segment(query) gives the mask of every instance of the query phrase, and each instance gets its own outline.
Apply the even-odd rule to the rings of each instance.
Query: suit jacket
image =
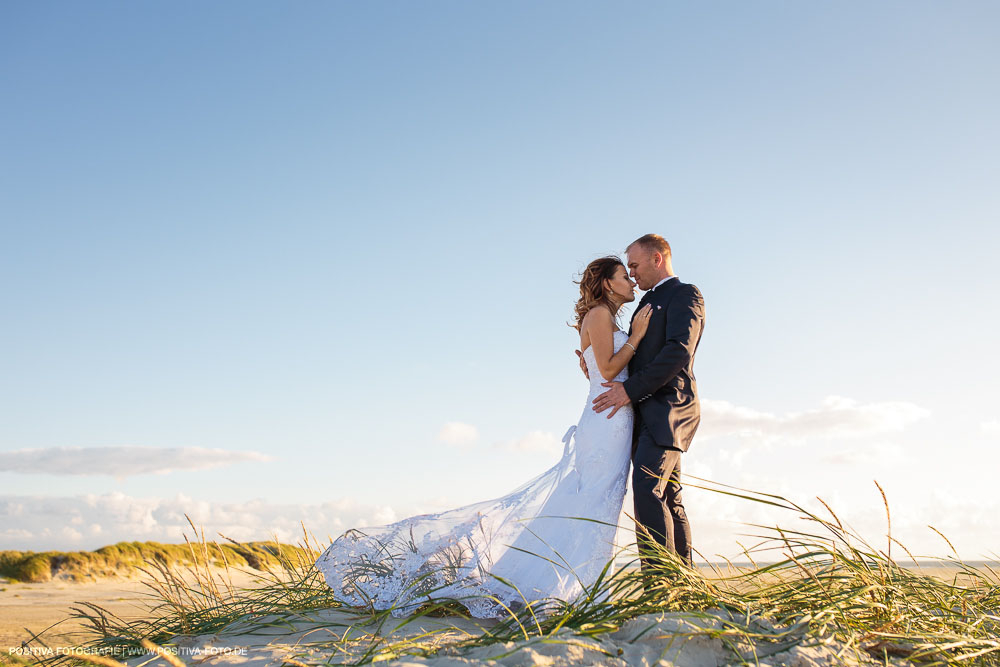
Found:
[[[673,277],[645,294],[636,312],[646,303],[652,304],[653,310],[647,331],[629,363],[629,376],[623,386],[635,409],[635,420],[633,434],[633,455],[641,426],[645,424],[658,446],[687,451],[700,422],[700,407],[693,367],[695,354],[704,328],[705,316],[704,300],[698,288]]]

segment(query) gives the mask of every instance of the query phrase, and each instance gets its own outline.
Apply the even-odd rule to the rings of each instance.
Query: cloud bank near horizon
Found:
[[[696,437],[702,441],[723,436],[737,436],[762,438],[769,441],[798,441],[813,438],[857,438],[901,431],[911,424],[930,416],[931,412],[912,403],[896,401],[876,402],[864,404],[852,399],[839,396],[827,396],[817,408],[778,415],[732,404],[722,400],[701,399],[702,421]]]
[[[185,537],[196,541],[185,513],[209,541],[223,541],[223,536],[242,542],[276,539],[282,543],[303,544],[303,523],[313,546],[323,548],[347,529],[388,524],[410,515],[446,510],[452,501],[444,498],[429,499],[423,506],[366,505],[344,498],[316,504],[278,504],[258,498],[245,502],[211,503],[180,494],[170,498],[138,498],[117,492],[60,497],[0,496],[0,549],[25,551],[64,550],[90,550],[124,541],[152,541],[183,544]],[[979,547],[982,534],[1000,534],[1000,506],[985,506],[980,502],[935,491],[924,502],[893,505],[893,532],[917,557],[946,556],[951,550],[927,525],[941,529],[965,559],[974,560],[992,556]],[[740,558],[741,544],[754,543],[745,536],[762,532],[751,524],[793,526],[798,521],[797,514],[699,489],[685,491],[696,534],[696,548],[707,560],[718,560],[717,556]],[[844,510],[838,499],[831,499],[834,510],[874,546],[884,548],[885,514],[874,489],[869,502]],[[629,517],[622,513],[620,520],[619,544],[624,545],[634,540]],[[813,498],[801,503],[821,516],[826,510]],[[632,514],[631,494],[626,496],[623,512]]]
[[[153,541],[183,543],[185,535],[195,541],[186,514],[199,530],[203,529],[207,540],[221,539],[219,533],[237,541],[278,540],[285,543],[301,543],[303,539],[303,522],[311,537],[326,543],[348,528],[386,524],[396,520],[397,516],[391,507],[384,505],[361,505],[349,499],[340,499],[318,504],[279,504],[256,498],[246,502],[214,503],[179,494],[169,498],[138,498],[119,492],[58,497],[0,496],[0,548],[24,550],[68,549],[87,550],[122,541]]]
[[[974,500],[975,494],[951,495],[940,488],[930,488],[903,465],[909,452],[891,438],[930,413],[908,402],[862,402],[831,396],[814,409],[783,414],[768,413],[717,400],[703,400],[703,421],[698,437],[710,446],[695,448],[685,461],[684,473],[801,500],[820,495],[869,537],[883,540],[885,511],[870,487],[871,475],[888,482],[893,509],[893,531],[918,555],[946,555],[947,546],[927,526],[941,528],[968,559],[984,556],[983,535],[1000,534],[1000,502],[988,506]],[[346,497],[316,504],[274,503],[260,497],[244,502],[208,502],[181,493],[169,498],[138,498],[115,492],[62,497],[0,496],[0,549],[91,549],[121,541],[146,540],[181,543],[191,529],[185,514],[213,540],[219,533],[238,541],[275,540],[296,543],[302,540],[302,525],[325,544],[347,529],[386,524],[410,515],[443,511],[480,498],[391,498],[387,504],[363,504]],[[795,518],[765,507],[699,489],[693,479],[684,495],[697,532],[697,549],[707,557],[739,555],[738,540],[749,524],[772,525]],[[563,444],[555,434],[535,430],[509,442],[483,443],[474,425],[451,422],[438,435],[442,444],[493,455],[499,452],[554,454]],[[137,464],[128,459],[115,469],[133,474],[233,463],[234,452],[214,450],[184,449],[188,456],[211,452],[198,460],[159,458]],[[28,462],[13,451],[0,460],[24,473],[40,468],[43,457]],[[796,456],[808,474],[787,476],[788,456]],[[91,474],[107,474],[106,459],[87,462]],[[75,460],[59,460],[63,474],[88,474],[68,471]],[[624,511],[631,513],[631,496],[625,498]],[[90,448],[108,456],[113,448]],[[832,447],[826,444],[838,438],[846,439]],[[815,441],[822,445],[815,448],[801,445]],[[631,533],[625,529],[619,535],[629,540]],[[52,457],[61,450],[42,450]],[[244,460],[258,460],[252,451]]]

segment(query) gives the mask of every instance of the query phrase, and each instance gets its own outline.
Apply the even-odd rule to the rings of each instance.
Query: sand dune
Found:
[[[737,655],[719,638],[710,635],[724,630],[725,612],[719,612],[716,618],[675,613],[649,614],[631,620],[618,630],[595,639],[564,630],[550,638],[525,640],[459,650],[446,648],[431,657],[401,656],[382,664],[445,667],[464,665],[505,665],[510,667],[592,665],[625,666],[680,665],[694,667],[714,667],[739,662]],[[335,656],[347,663],[348,656],[326,648],[305,646],[321,642],[326,637],[342,640],[342,632],[332,633],[322,625],[349,625],[349,614],[333,610],[313,614],[310,620],[303,619],[293,631],[287,627],[268,630],[235,627],[225,633],[181,638],[177,643],[176,655],[186,662],[207,665],[241,665],[247,667],[276,667],[290,660],[316,664]],[[774,666],[805,667],[863,664],[841,645],[794,646],[787,643],[775,645],[736,645],[737,649],[744,659]],[[386,634],[396,638],[450,629],[439,636],[443,643],[478,634],[474,623],[422,618]],[[169,667],[169,663],[161,658],[149,662],[149,656],[138,656],[124,662],[132,666]],[[352,631],[361,636],[366,629],[359,626]]]
[[[43,583],[22,583],[0,578],[0,651],[7,655],[11,647],[20,647],[22,643],[30,640],[33,633],[40,635],[49,646],[68,646],[88,638],[84,624],[78,619],[71,618],[72,608],[88,602],[98,605],[126,620],[141,618],[147,614],[151,590],[146,584],[151,579],[137,570],[135,576],[103,579],[91,582],[75,582],[67,578]],[[253,587],[255,579],[251,574],[231,568],[229,572],[235,587]],[[195,579],[182,569],[174,570],[190,584]],[[223,577],[224,569],[212,568],[217,579]]]
[[[493,622],[448,618],[392,619],[384,628],[364,626],[365,618],[337,608],[301,613],[296,619],[270,617],[235,624],[216,634],[174,637],[173,652],[188,665],[244,665],[248,667],[279,666],[291,659],[311,664],[336,658],[347,662],[346,650],[364,650],[374,633],[396,639],[433,633],[435,645],[445,647],[432,657],[398,655],[388,663],[396,665],[603,665],[687,665],[701,667],[730,664],[740,656],[766,664],[802,667],[865,663],[842,645],[800,645],[773,643],[741,644],[729,649],[720,635],[727,615],[720,611],[708,616],[677,613],[646,614],[594,639],[564,629],[552,638],[526,640],[460,649],[445,646],[483,633]],[[90,601],[125,619],[144,618],[150,598],[146,574],[132,579],[112,579],[89,584],[54,581],[40,584],[0,583],[0,649],[6,655],[37,633],[56,651],[79,644],[89,637],[79,619],[68,619],[72,607]],[[227,574],[236,588],[254,588],[260,574],[231,568]],[[150,661],[149,655],[120,660],[131,666],[167,667],[169,663],[161,658]],[[935,573],[949,580],[955,572],[944,567]],[[765,621],[756,621],[767,635],[775,630]],[[193,585],[195,579],[182,570],[177,573]],[[225,577],[223,569],[213,571],[217,578]]]

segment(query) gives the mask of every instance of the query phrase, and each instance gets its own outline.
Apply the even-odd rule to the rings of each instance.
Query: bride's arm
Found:
[[[641,333],[634,330],[628,341],[618,352],[614,354],[614,344],[613,333],[615,329],[613,315],[604,307],[595,307],[586,314],[583,324],[587,328],[600,375],[607,380],[611,380],[624,369],[635,352],[635,348],[645,333],[644,328]]]

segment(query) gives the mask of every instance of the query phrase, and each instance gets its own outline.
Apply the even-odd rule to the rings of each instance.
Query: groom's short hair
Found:
[[[669,243],[662,236],[655,234],[646,234],[635,240],[626,249],[626,253],[629,247],[638,246],[650,252],[658,252],[667,260],[671,259],[671,249]]]

